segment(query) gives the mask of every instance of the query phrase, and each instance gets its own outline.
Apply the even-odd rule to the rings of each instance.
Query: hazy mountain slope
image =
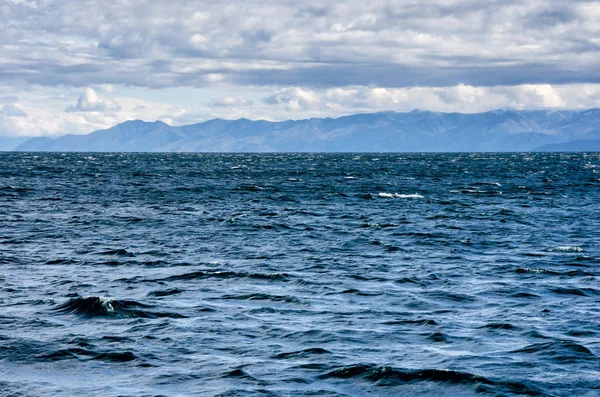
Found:
[[[600,139],[600,109],[593,109],[584,111],[527,111],[501,110],[477,114],[441,113],[426,111],[414,111],[406,113],[384,112],[369,114],[359,114],[337,118],[290,120],[282,122],[252,121],[247,119],[231,120],[214,119],[203,123],[174,127],[161,122],[128,121],[108,129],[94,132],[88,135],[66,135],[56,139],[36,138],[22,144],[16,150],[41,151],[204,151],[208,152],[321,151],[374,151],[379,152],[432,151],[528,151],[544,145],[575,140]]]
[[[99,130],[87,135],[65,135],[56,139],[40,138],[35,138],[19,146],[15,150],[24,151],[95,151],[99,152],[161,151],[161,148],[183,138],[183,133],[176,128],[159,121],[151,123],[138,120],[126,122],[105,130]]]
[[[539,146],[532,151],[541,152],[573,152],[600,151],[600,139],[593,139],[591,140],[579,140],[561,143],[550,144]]]
[[[30,139],[31,138],[23,137],[1,137],[0,135],[0,151],[11,151],[17,147],[21,144]]]

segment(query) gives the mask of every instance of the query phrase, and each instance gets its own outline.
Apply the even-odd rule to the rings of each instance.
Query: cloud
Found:
[[[102,2],[94,0],[27,1],[1,4],[0,71],[3,81],[17,85],[30,84],[77,87],[108,84],[156,88],[182,86],[199,88],[223,85],[330,87],[356,85],[374,85],[388,87],[482,85],[600,83],[600,73],[597,66],[600,61],[599,23],[600,3],[583,0],[566,2],[559,0],[425,0],[372,1],[364,4],[339,0],[328,1],[326,7],[318,0],[299,2],[288,0],[242,0],[226,4],[211,1],[157,0],[148,8],[143,0],[125,0]]]
[[[10,104],[6,105],[4,105],[0,110],[0,116],[11,117],[28,117],[27,113],[26,113],[18,107],[14,105]]]
[[[43,135],[90,132],[132,118],[159,119],[178,124],[191,123],[216,117],[282,120],[289,118],[338,116],[358,112],[422,109],[441,111],[479,112],[501,107],[524,109],[600,107],[600,23],[600,3],[588,0],[375,0],[368,2],[305,0],[239,0],[227,3],[204,0],[155,0],[149,8],[145,0],[13,0],[0,2],[0,92],[11,93],[0,97],[2,134]],[[168,93],[179,90],[196,90],[187,98]]]
[[[28,123],[26,119],[22,118],[5,117],[0,114],[0,136],[7,136],[11,137],[25,135],[21,133],[24,131],[29,130],[34,134],[39,131],[32,131],[32,129],[36,127],[30,123]]]
[[[20,99],[16,96],[12,95],[3,95],[1,96],[0,97],[0,102],[11,104],[17,103],[19,100]]]
[[[55,93],[53,89],[45,87],[36,87],[16,93],[19,99],[18,109],[25,109],[29,117],[13,117],[0,114],[0,135],[25,136],[56,136],[68,133],[81,134],[107,128],[127,120],[140,119],[149,121],[160,120],[173,125],[191,124],[215,118],[234,119],[240,118],[273,120],[302,119],[314,117],[338,117],[350,114],[383,111],[409,111],[416,108],[442,112],[483,112],[500,108],[531,109],[571,109],[600,108],[600,84],[572,84],[568,85],[531,85],[480,87],[467,85],[459,85],[451,87],[417,87],[403,88],[356,86],[329,88],[295,87],[280,87],[264,93],[261,99],[245,106],[223,106],[223,103],[234,103],[241,98],[235,91],[214,102],[190,101],[186,104],[160,103],[160,97],[155,90],[142,90],[139,98],[125,96],[115,91],[121,110],[117,112],[63,112],[74,101],[78,92]],[[0,91],[6,91],[5,87],[0,87]]]
[[[75,106],[68,106],[65,110],[65,112],[113,112],[121,110],[120,105],[114,101],[100,96],[91,88],[86,88],[79,98]]]
[[[281,90],[263,99],[263,102],[269,105],[276,105],[283,106],[285,109],[294,111],[301,110],[307,110],[313,108],[319,104],[320,100],[318,96],[314,91],[308,90],[298,87],[294,87]]]
[[[483,112],[500,108],[531,109],[559,109],[563,108],[578,109],[600,107],[600,84],[581,84],[556,86],[546,85],[529,85],[482,87],[463,85],[451,87],[433,87],[389,88],[356,86],[332,89],[286,88],[264,98],[263,103],[288,114],[306,114],[314,117],[316,112],[321,118],[329,114],[347,114],[359,112],[370,112],[386,110],[407,111],[417,108],[443,112],[459,112],[468,113]]]
[[[237,96],[226,96],[216,100],[211,104],[216,107],[245,107],[252,106],[254,102],[251,100],[247,100],[241,97]]]

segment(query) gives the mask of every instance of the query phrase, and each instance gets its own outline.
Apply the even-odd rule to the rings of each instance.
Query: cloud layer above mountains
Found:
[[[86,132],[105,123],[134,117],[194,121],[214,117],[282,118],[342,114],[362,110],[426,108],[436,110],[480,111],[498,107],[598,107],[600,72],[600,4],[596,1],[522,0],[427,0],[372,1],[364,4],[334,0],[330,1],[248,0],[224,3],[211,1],[71,0],[6,0],[0,3],[0,90],[19,99],[0,99],[0,107],[17,106],[27,117],[0,112],[0,134],[43,134],[65,132]],[[177,88],[197,90],[197,103],[160,98],[162,91]],[[37,126],[37,131],[5,130],[9,125]],[[46,120],[44,114],[56,113],[61,105],[59,120]],[[15,117],[26,118],[17,123]]]

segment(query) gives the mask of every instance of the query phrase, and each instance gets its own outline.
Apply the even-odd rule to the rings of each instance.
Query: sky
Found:
[[[362,112],[423,110],[472,113],[502,108],[525,109],[582,109],[600,107],[600,2],[569,0],[455,0],[337,1],[247,0],[230,2],[177,0],[0,0],[0,136],[56,136],[68,133],[83,134],[131,119],[160,120],[173,125],[189,124],[215,118],[235,119],[240,118],[275,120],[333,117]]]

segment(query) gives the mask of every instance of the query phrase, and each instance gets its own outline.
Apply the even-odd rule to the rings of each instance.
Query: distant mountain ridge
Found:
[[[393,152],[472,152],[529,151],[553,144],[560,144],[575,141],[600,139],[600,109],[585,110],[535,111],[499,110],[478,114],[440,113],[427,111],[397,112],[385,112],[351,115],[338,118],[318,118],[277,122],[244,119],[232,120],[214,119],[201,123],[174,127],[160,121],[150,122],[136,120],[124,122],[108,129],[96,131],[87,135],[67,135],[57,138],[33,138],[19,145],[15,150],[22,151],[136,152]]]
[[[0,136],[0,151],[12,151],[22,143],[30,139],[31,138],[21,137],[4,137]]]
[[[578,140],[561,143],[547,144],[533,149],[533,151],[540,152],[596,152],[600,151],[600,139],[586,139],[582,140]]]

